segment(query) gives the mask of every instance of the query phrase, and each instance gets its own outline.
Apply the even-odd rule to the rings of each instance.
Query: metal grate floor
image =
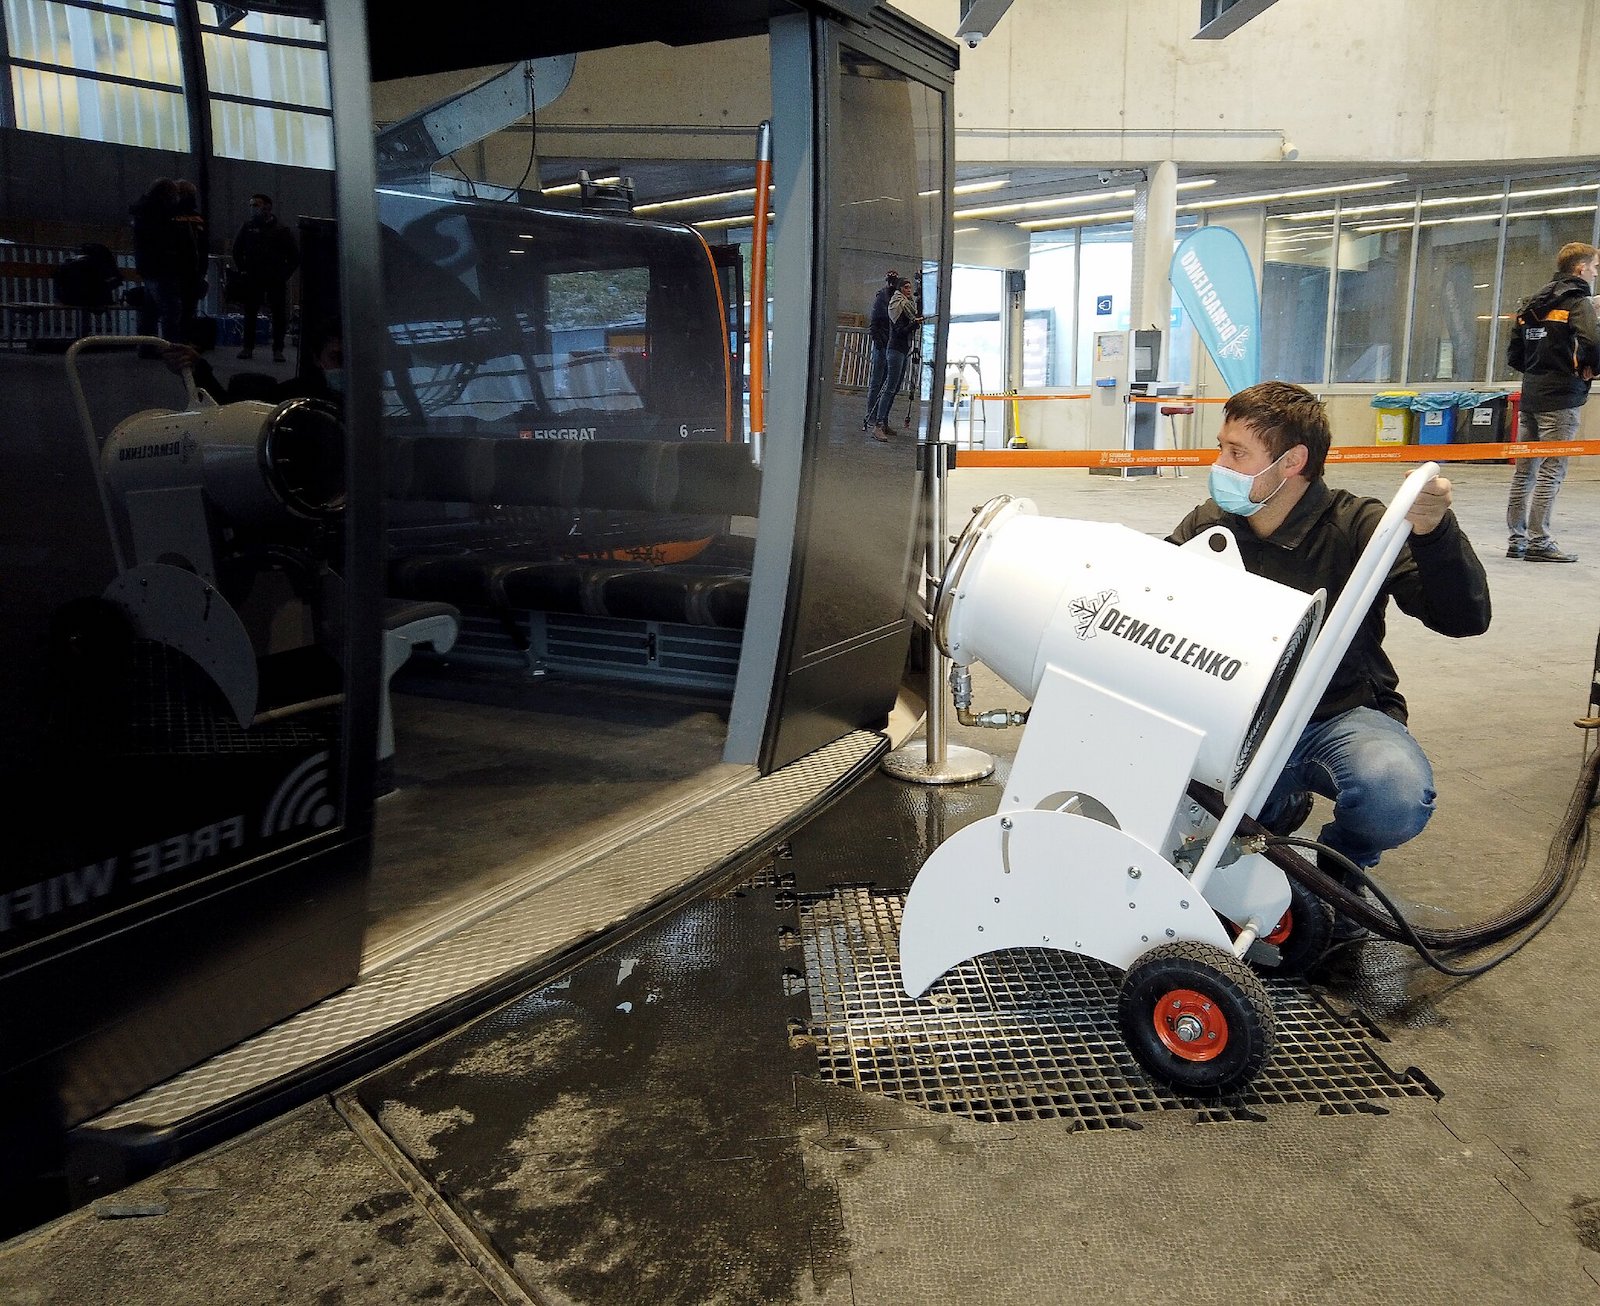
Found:
[[[899,984],[897,944],[903,895],[852,887],[800,903],[800,931],[812,1020],[823,1080],[989,1123],[1063,1118],[1081,1128],[1137,1127],[1140,1114],[1197,1106],[1147,1078],[1121,1041],[1114,1016],[1120,972],[1088,957],[1046,949],[1014,950],[987,955],[952,970],[918,1001],[907,998]],[[1322,1113],[1383,1113],[1386,1100],[1442,1096],[1419,1071],[1394,1072],[1373,1053],[1371,1042],[1384,1036],[1358,1019],[1335,1015],[1300,982],[1267,979],[1277,1018],[1277,1043],[1272,1056],[1247,1093],[1201,1107],[1201,1119],[1260,1119],[1260,1106],[1313,1103]]]
[[[131,724],[125,751],[130,755],[182,755],[208,757],[223,754],[269,754],[326,745],[338,735],[339,708],[322,708],[241,728],[229,713],[219,691],[193,662],[177,651],[152,641],[136,641],[132,676],[139,710]]]

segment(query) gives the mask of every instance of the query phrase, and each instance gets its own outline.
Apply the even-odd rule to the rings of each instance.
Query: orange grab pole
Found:
[[[758,128],[756,172],[756,189],[752,243],[750,351],[750,414],[752,441],[759,459],[761,438],[765,428],[764,409],[765,363],[767,336],[767,250],[768,198],[772,174],[771,121],[763,121]]]

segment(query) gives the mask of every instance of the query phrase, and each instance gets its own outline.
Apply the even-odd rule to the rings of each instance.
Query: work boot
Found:
[[[1578,560],[1577,555],[1565,552],[1555,545],[1551,545],[1532,547],[1528,548],[1524,556],[1526,561],[1560,563],[1573,563]]]
[[[1310,791],[1300,791],[1292,795],[1282,814],[1270,822],[1262,822],[1272,834],[1280,837],[1294,834],[1306,823],[1312,811],[1314,799]]]
[[[1364,941],[1374,937],[1369,929],[1344,914],[1336,907],[1330,943],[1336,946]],[[1318,869],[1348,889],[1360,893],[1364,900],[1371,901],[1368,896],[1341,863],[1319,852],[1317,856]]]
[[[1506,552],[1506,558],[1522,560],[1526,557],[1528,550],[1526,540],[1514,540],[1509,543]]]

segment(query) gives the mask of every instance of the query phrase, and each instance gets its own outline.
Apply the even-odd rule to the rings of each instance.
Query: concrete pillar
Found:
[[[1171,298],[1169,270],[1175,236],[1176,212],[1176,167],[1170,160],[1150,166],[1145,180],[1138,184],[1134,203],[1132,284],[1130,302],[1130,326],[1136,330],[1154,326],[1164,331],[1162,375],[1165,375]]]

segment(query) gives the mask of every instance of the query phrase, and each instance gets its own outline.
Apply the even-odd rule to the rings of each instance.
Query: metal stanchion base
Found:
[[[969,782],[987,777],[996,769],[993,758],[980,750],[953,744],[947,746],[945,760],[941,763],[928,761],[926,743],[919,739],[888,754],[881,763],[883,769],[895,778],[914,783],[937,785]]]

